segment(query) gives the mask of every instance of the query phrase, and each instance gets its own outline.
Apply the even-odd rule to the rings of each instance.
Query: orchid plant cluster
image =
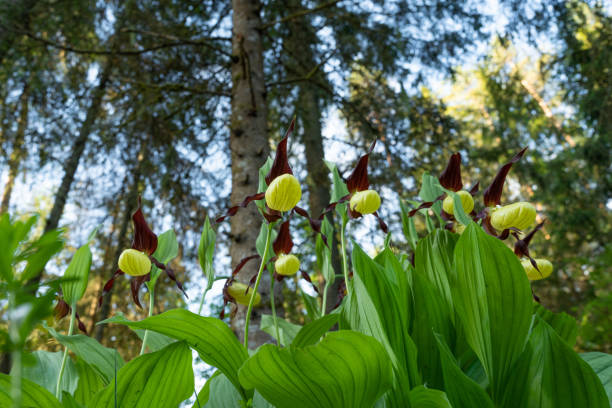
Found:
[[[551,261],[533,257],[529,245],[544,223],[531,202],[502,202],[505,181],[511,168],[525,155],[525,148],[502,166],[479,200],[479,183],[464,189],[460,153],[453,154],[439,178],[424,174],[419,201],[410,210],[401,202],[403,231],[412,251],[407,253],[394,244],[390,230],[379,214],[382,199],[369,183],[368,163],[374,142],[345,179],[333,164],[329,164],[334,183],[331,203],[316,217],[299,206],[303,190],[288,161],[288,140],[294,128],[294,121],[276,148],[275,158],[262,167],[259,189],[216,219],[217,225],[254,202],[262,217],[263,248],[239,261],[230,275],[216,273],[213,262],[217,232],[206,218],[197,254],[207,282],[198,313],[179,308],[153,315],[155,284],[164,273],[186,297],[184,289],[170,265],[178,253],[178,243],[172,229],[157,236],[147,224],[140,203],[133,217],[133,243],[120,254],[117,270],[103,288],[103,296],[108,296],[117,277],[128,274],[134,303],[142,309],[138,294],[145,284],[149,293],[148,317],[140,321],[127,320],[121,313],[97,324],[123,324],[135,330],[143,338],[139,356],[126,363],[119,354],[83,334],[73,334],[79,301],[85,292],[92,256],[89,246],[96,232],[75,254],[59,287],[58,319],[70,313],[70,326],[66,336],[46,325],[44,329],[65,347],[63,354],[38,351],[27,356],[35,366],[28,369],[21,362],[22,352],[16,352],[12,375],[0,375],[0,407],[179,407],[189,398],[193,407],[312,408],[419,407],[461,408],[610,407],[612,355],[574,352],[578,324],[570,315],[548,311],[532,291],[530,281],[546,278],[554,271]],[[296,275],[312,285],[318,297],[310,296],[298,287],[306,308],[303,326],[276,316],[273,285]],[[223,306],[246,307],[243,343],[222,318],[201,315],[206,294],[216,279],[224,279]],[[291,223],[294,217],[306,218],[315,238],[316,267],[325,280],[322,290],[314,285],[292,238]],[[348,251],[347,223],[372,215],[387,238],[375,256],[368,255],[354,240]],[[248,341],[252,311],[267,300],[258,291],[265,272],[270,273],[270,315],[262,315],[260,326],[274,341],[251,349]],[[192,350],[216,371],[201,389],[195,389]],[[0,220],[0,242],[24,228],[18,222],[11,224],[6,216]],[[338,305],[326,308],[327,291],[336,278],[341,278]],[[239,273],[247,263],[259,260],[257,272],[242,283]],[[414,219],[418,214],[425,217],[428,235],[419,236]],[[332,249],[339,247],[342,272],[337,274],[331,262]],[[339,217],[337,234],[333,234],[328,214],[335,212]],[[0,262],[1,279],[11,279]],[[9,330],[17,336],[17,318]]]

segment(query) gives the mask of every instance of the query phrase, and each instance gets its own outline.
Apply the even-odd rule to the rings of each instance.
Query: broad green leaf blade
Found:
[[[149,331],[147,342],[147,348],[151,351],[157,351],[176,341],[175,339],[169,337],[159,333],[151,331]],[[137,335],[142,341],[147,330],[137,329],[132,329]]]
[[[435,340],[439,350],[444,380],[444,389],[451,403],[454,408],[470,408],[474,407],[485,408],[494,408],[494,404],[483,388],[470,378],[461,370],[456,361],[442,337],[438,335]]]
[[[331,202],[337,202],[343,197],[349,194],[348,188],[340,175],[336,164],[332,162],[325,161],[325,163],[332,174],[333,187],[331,192],[331,196],[330,198]]]
[[[437,178],[425,172],[422,177],[421,184],[421,188],[419,192],[419,196],[422,200],[427,201],[433,201],[445,192],[443,188],[439,183]]]
[[[160,262],[165,264],[169,262],[173,259],[178,255],[178,244],[174,230],[170,229],[162,233],[158,238],[158,245],[156,250],[152,256]]]
[[[581,358],[587,362],[598,376],[605,390],[611,406],[612,406],[612,355],[599,352],[589,352],[580,354]]]
[[[419,273],[415,273],[413,280],[413,294],[415,315],[411,335],[418,350],[418,364],[425,384],[432,388],[443,389],[444,382],[440,360],[440,356],[436,342],[436,333],[442,337],[446,343],[454,345],[455,339],[454,327],[447,307],[426,277]]]
[[[353,287],[343,309],[343,315],[352,329],[374,337],[384,346],[391,359],[394,372],[394,379],[393,390],[389,394],[387,403],[397,406],[407,403],[407,392],[413,387],[421,383],[417,365],[417,350],[409,334],[409,318],[411,305],[408,288],[400,291],[399,284],[407,280],[405,272],[395,257],[395,267],[393,260],[389,258],[377,258],[385,267],[371,259],[357,244],[353,243],[354,250],[352,255],[354,272]]]
[[[405,201],[400,200],[400,204],[402,227],[403,233],[406,239],[413,251],[416,251],[417,245],[419,239],[413,217],[409,217],[408,213],[410,211],[404,202]]]
[[[78,384],[74,393],[74,397],[76,401],[84,406],[88,406],[90,402],[97,392],[101,390],[105,385],[103,380],[99,374],[88,364],[83,361],[82,359],[78,358],[75,365],[78,373]]]
[[[321,315],[319,304],[316,297],[311,296],[306,293],[300,289],[301,296],[309,318],[312,320],[318,319]]]
[[[279,328],[279,334],[281,338],[276,340],[279,340],[281,345],[286,346],[292,343],[293,340],[302,327],[302,326],[291,323],[282,318],[278,317],[277,316],[277,320]],[[274,325],[273,316],[264,314],[261,318],[260,329],[267,333],[271,336],[276,339],[276,333]]]
[[[415,268],[416,272],[424,275],[434,286],[439,294],[445,302],[454,322],[454,308],[452,298],[450,283],[454,275],[453,266],[453,253],[458,237],[457,235],[445,230],[437,230],[430,234],[419,242],[415,254]]]
[[[537,318],[535,326],[532,331],[527,348],[516,365],[506,386],[505,394],[501,406],[509,408],[526,408],[535,406],[541,408],[572,408],[576,407],[609,408],[609,402],[603,385],[595,372],[555,331],[551,326],[541,319]]]
[[[269,156],[264,164],[264,165],[259,168],[258,177],[259,177],[258,188],[258,192],[263,192],[267,189],[267,185],[265,181],[265,177],[269,172],[273,163],[273,161]],[[255,203],[260,210],[261,211],[265,210],[265,199],[255,201]]]
[[[42,407],[47,408],[62,408],[62,406],[55,396],[48,391],[43,387],[27,379],[22,379],[22,397],[21,408],[38,408]],[[0,407],[12,407],[11,388],[11,377],[5,374],[0,374]]]
[[[198,257],[201,268],[205,275],[207,280],[206,290],[211,289],[214,282],[214,273],[213,262],[216,240],[216,234],[210,223],[209,217],[207,216],[203,227],[200,242],[198,248]]]
[[[332,332],[317,345],[292,349],[281,349],[272,345],[263,345],[244,365],[239,372],[241,383],[247,388],[255,388],[269,402],[278,408],[310,408],[315,407],[326,408],[354,408],[370,407],[391,386],[391,365],[383,347],[374,339],[356,332],[346,331]]]
[[[76,335],[68,336],[61,335],[51,328],[47,327],[48,332],[63,345],[68,348],[76,355],[82,359],[92,367],[103,379],[106,385],[115,377],[115,364],[118,370],[125,364],[122,358],[116,350],[104,347],[94,339],[80,334]]]
[[[203,398],[199,401],[203,408],[233,408],[241,406],[241,396],[231,382],[227,378],[226,376],[219,372],[217,372],[218,374],[211,377],[207,382],[206,387],[209,387],[209,392],[207,401],[203,402]],[[197,403],[193,406],[197,407]]]
[[[561,338],[565,340],[570,347],[575,346],[578,330],[578,326],[576,320],[571,316],[563,312],[559,313],[555,313],[536,303],[534,308],[535,314],[550,325],[557,333]]]
[[[218,319],[210,317],[203,317],[183,309],[174,309],[138,322],[129,321],[122,316],[118,316],[105,320],[104,323],[113,323],[124,324],[131,327],[152,330],[178,340],[183,340],[198,352],[203,361],[217,368],[226,375],[238,390],[242,393],[243,397],[247,397],[247,393],[242,389],[238,380],[238,371],[248,356],[246,349],[238,340],[227,324]]]
[[[409,395],[410,405],[416,408],[453,408],[450,403],[445,393],[439,390],[426,388],[422,385],[416,387],[410,391]]]
[[[21,275],[21,281],[27,281],[40,274],[51,257],[61,250],[64,244],[62,230],[54,230],[46,233],[40,238],[32,243],[27,245],[25,249],[21,252],[20,257],[25,258],[27,253],[27,263]]]
[[[465,230],[455,246],[454,260],[456,275],[451,283],[453,301],[467,341],[482,363],[492,386],[492,397],[497,401],[503,392],[505,382],[513,365],[525,347],[532,317],[533,303],[529,282],[517,257],[499,239],[489,236],[477,224],[471,223]]]
[[[51,393],[55,394],[58,376],[63,358],[63,351],[53,352],[39,350],[29,354],[34,360],[34,365],[24,365],[23,370],[23,377],[43,387]],[[77,389],[78,375],[75,365],[69,357],[66,362],[62,379],[61,390],[65,390],[71,394]]]
[[[316,344],[320,339],[332,326],[338,322],[339,316],[338,314],[331,314],[322,317],[309,323],[302,327],[295,337],[291,345],[293,347],[303,347]]]
[[[85,405],[81,404],[70,394],[63,390],[62,395],[62,406],[65,408],[85,408]]]
[[[64,299],[69,305],[73,305],[81,299],[87,287],[90,268],[92,261],[92,254],[88,245],[84,245],[77,250],[63,275],[65,279],[61,284]]]
[[[176,407],[193,393],[194,384],[191,349],[183,342],[176,342],[157,352],[142,355],[132,360],[119,370],[117,374],[117,388],[116,392],[117,400],[115,406],[115,384],[111,383],[95,396],[91,404],[91,408],[112,408],[116,406],[136,408],[149,408],[153,406],[164,407]]]

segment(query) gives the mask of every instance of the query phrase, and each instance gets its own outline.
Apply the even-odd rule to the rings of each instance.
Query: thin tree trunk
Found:
[[[2,199],[0,206],[0,215],[8,212],[12,192],[14,187],[15,181],[18,175],[20,166],[25,157],[26,154],[24,146],[25,142],[25,134],[27,129],[28,123],[29,97],[29,84],[27,80],[24,85],[20,100],[21,109],[16,133],[10,158],[8,164],[9,169],[8,178],[4,188]]]
[[[230,139],[232,182],[231,203],[238,203],[248,195],[256,192],[258,185],[258,169],[264,163],[269,151],[267,121],[267,109],[263,65],[263,49],[260,29],[261,23],[260,13],[261,5],[258,0],[232,0],[233,18],[232,52],[233,56],[232,73],[232,87]],[[257,253],[255,244],[261,224],[261,217],[253,204],[238,213],[231,220],[230,251],[232,266],[238,264],[244,257]],[[259,330],[261,313],[268,313],[269,278],[266,273],[259,288],[262,298],[261,306],[254,309],[250,325],[249,346],[254,347],[268,340],[268,336]],[[242,340],[245,321],[246,308],[241,305],[231,319],[231,327]],[[256,263],[252,262],[245,267],[237,278],[246,284],[257,271]]]

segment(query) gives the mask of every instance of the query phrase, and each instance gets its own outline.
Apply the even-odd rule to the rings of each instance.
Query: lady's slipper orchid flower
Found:
[[[322,221],[327,212],[334,210],[338,204],[348,201],[348,213],[351,218],[358,218],[368,214],[372,214],[377,218],[380,227],[385,233],[389,232],[387,226],[380,217],[377,211],[380,207],[381,201],[380,197],[376,191],[369,189],[368,168],[368,164],[369,156],[372,152],[376,143],[376,139],[371,145],[366,154],[361,157],[350,175],[345,181],[349,194],[343,197],[337,202],[331,203],[319,217],[319,221]]]
[[[150,280],[150,274],[151,264],[164,271],[169,278],[175,282],[177,287],[187,296],[182,285],[176,278],[174,271],[168,266],[155,259],[153,255],[157,248],[158,242],[157,235],[148,227],[141,208],[141,201],[139,196],[137,211],[133,214],[132,218],[134,229],[134,235],[131,248],[122,252],[118,264],[119,268],[104,286],[102,295],[99,300],[100,305],[103,298],[112,288],[118,275],[127,274],[134,277],[130,282],[131,292],[134,301],[138,307],[142,308],[138,295],[139,290],[144,283]]]
[[[524,230],[530,227],[535,222],[536,216],[536,210],[534,206],[527,202],[518,202],[512,204],[492,209],[490,216],[490,223],[496,230],[501,231],[513,228],[520,230]]]
[[[232,281],[226,287],[223,292],[232,299],[231,300],[239,304],[244,305],[248,305],[253,295],[253,288],[237,281]],[[259,293],[255,293],[254,305],[258,305],[261,301],[261,296]]]
[[[533,266],[531,259],[522,259],[521,263],[524,269],[529,280],[531,281],[543,279],[550,276],[553,270],[553,266],[551,262],[545,259],[535,259],[535,261],[537,268]]]
[[[286,220],[281,226],[278,234],[273,244],[273,249],[276,256],[270,260],[274,262],[275,272],[275,277],[277,281],[282,281],[285,277],[294,275],[299,271],[300,265],[299,259],[294,255],[290,253],[293,247],[293,243],[290,231],[290,220]],[[310,277],[305,271],[301,271],[301,277],[312,284]],[[314,290],[318,292],[318,289],[313,285]]]
[[[457,152],[451,155],[446,167],[439,177],[438,180],[441,186],[458,194],[461,200],[462,206],[465,213],[473,216],[477,216],[474,212],[474,201],[473,197],[478,193],[480,183],[476,183],[469,191],[462,190],[463,186],[461,171],[461,154]],[[419,210],[432,207],[438,201],[443,200],[441,216],[444,220],[452,221],[445,227],[452,230],[455,212],[454,207],[454,198],[444,193],[432,201],[423,203],[408,213],[410,217],[414,216]]]

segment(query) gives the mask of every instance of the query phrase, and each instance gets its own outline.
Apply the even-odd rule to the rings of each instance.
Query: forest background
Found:
[[[497,0],[477,1],[408,0],[332,1],[281,0],[157,0],[99,1],[77,0],[1,0],[0,9],[0,211],[16,218],[39,212],[39,233],[63,226],[67,247],[47,270],[45,279],[62,272],[74,253],[96,226],[100,226],[92,247],[94,255],[89,289],[77,307],[89,334],[129,359],[137,355],[141,340],[125,326],[94,324],[120,311],[134,321],[147,314],[132,303],[128,281],[121,278],[98,306],[103,286],[117,268],[119,253],[130,245],[132,215],[141,196],[147,219],[158,233],[173,227],[180,243],[180,256],[172,263],[190,298],[186,298],[164,279],[157,284],[156,310],[185,306],[196,312],[207,282],[197,260],[197,246],[206,216],[213,219],[257,189],[257,172],[295,115],[297,126],[291,141],[290,160],[299,180],[307,180],[301,205],[317,216],[329,202],[330,176],[325,160],[334,161],[345,175],[375,138],[378,142],[371,158],[371,182],[384,198],[380,214],[391,227],[395,246],[408,250],[401,231],[400,205],[416,198],[422,173],[439,174],[454,151],[462,152],[466,185],[491,179],[500,165],[526,145],[529,150],[509,179],[511,199],[534,202],[546,223],[531,252],[552,261],[556,270],[550,278],[533,284],[534,291],[548,309],[571,313],[579,322],[578,350],[612,351],[612,5],[598,2]],[[218,227],[216,274],[228,276],[242,258],[253,253],[261,219],[253,207]],[[279,286],[278,309],[289,322],[302,323],[307,298],[292,289],[298,286],[311,295],[311,289],[296,279]],[[321,283],[308,223],[294,219],[298,252],[312,280]],[[359,242],[374,253],[385,239],[374,222],[358,227]],[[216,316],[222,309],[221,280],[214,284],[203,310]],[[60,349],[42,329],[29,338],[30,349]],[[227,319],[240,336],[244,310],[226,312]],[[247,283],[256,265],[244,267],[239,279]],[[251,340],[259,344],[270,338],[261,331]],[[2,324],[6,327],[6,304],[2,303]],[[326,304],[334,307],[337,287]],[[64,330],[67,321],[54,323]]]

